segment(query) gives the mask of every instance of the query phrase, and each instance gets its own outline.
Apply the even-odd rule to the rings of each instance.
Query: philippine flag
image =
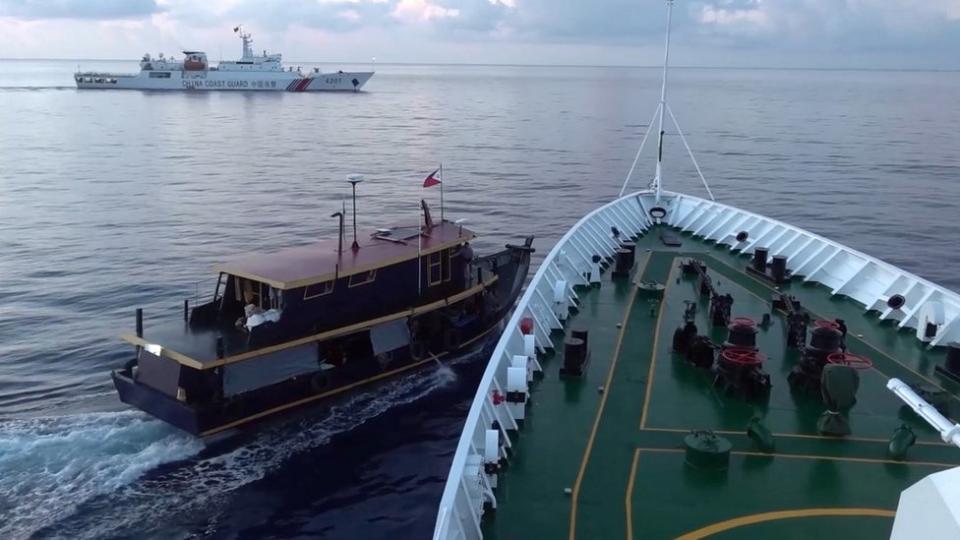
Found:
[[[423,183],[423,188],[434,186],[442,183],[440,179],[435,178],[439,171],[439,168],[431,173],[428,177],[426,177]]]

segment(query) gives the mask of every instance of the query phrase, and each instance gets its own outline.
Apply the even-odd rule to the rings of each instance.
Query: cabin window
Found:
[[[334,280],[328,280],[328,281],[312,284],[305,287],[304,296],[304,300],[308,300],[314,298],[330,294],[334,291]]]
[[[170,78],[171,76],[170,72],[158,72],[154,71],[149,74],[150,79],[151,78]]]
[[[376,276],[376,269],[365,272],[361,272],[350,276],[349,277],[348,287],[353,287],[367,284],[371,283],[375,280]]]
[[[429,285],[433,286],[439,284],[443,281],[442,266],[443,257],[441,250],[428,255],[428,271]]]

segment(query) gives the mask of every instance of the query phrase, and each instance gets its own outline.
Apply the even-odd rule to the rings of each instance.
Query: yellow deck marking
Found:
[[[617,361],[619,356],[626,327],[637,293],[638,287],[633,287],[629,297],[627,306],[621,326],[610,367],[607,376],[605,384],[605,390],[602,395],[591,433],[584,451],[572,493],[568,539],[575,540],[576,531],[577,501],[581,485],[599,426],[606,400],[610,392],[610,388]]]
[[[827,516],[862,517],[877,517],[892,518],[896,514],[892,510],[868,508],[813,508],[805,509],[775,511],[744,516],[716,523],[679,536],[676,540],[696,540],[704,538],[733,529],[754,524],[778,520]]]
[[[952,468],[957,464],[935,462],[915,461],[900,461],[885,459],[865,458],[841,456],[833,456],[802,454],[772,453],[768,453],[744,451],[731,451],[731,455],[769,457],[780,457],[790,459],[801,459],[824,460],[842,461],[863,463],[886,464],[911,465]]]
[[[605,385],[605,389],[601,399],[589,439],[582,458],[572,493],[569,533],[570,540],[575,538],[576,525],[577,503],[580,488],[582,481],[602,415],[606,400],[622,345],[622,341],[637,293],[638,288],[634,285],[629,298],[628,303],[621,326]],[[651,252],[647,251],[642,261],[637,268],[634,277],[642,276],[651,256]]]
[[[671,261],[671,268],[668,274],[668,278],[666,282],[654,331],[654,339],[652,347],[650,368],[649,367],[640,425],[641,430],[646,424],[649,408],[649,404],[654,380],[655,366],[658,349],[658,339],[659,337],[664,308],[667,302],[667,294],[671,285],[674,281],[674,274],[677,267],[673,264],[677,261],[675,256]]]
[[[759,457],[778,457],[792,459],[824,460],[858,462],[862,463],[881,464],[913,465],[949,468],[956,467],[956,464],[935,462],[917,461],[899,461],[883,459],[865,458],[803,454],[773,453],[752,452],[744,451],[731,451],[731,455]],[[686,451],[681,448],[665,448],[637,447],[638,451],[661,453],[682,453]]]
[[[861,437],[851,436],[839,437],[811,434],[783,433],[772,433],[773,437],[794,438],[825,440],[830,440],[840,442],[846,441],[878,443],[889,443],[888,439],[868,437]],[[683,433],[685,434],[700,428],[685,428],[643,427],[640,431]],[[725,435],[742,435],[746,436],[746,430],[741,431],[727,430],[711,430],[713,433]],[[924,441],[918,440],[914,443],[919,445],[940,446],[945,447],[950,445],[937,441]]]
[[[414,368],[446,356],[449,352],[443,352],[415,362],[411,364],[358,381],[330,391],[276,407],[200,433],[200,437],[206,437],[241,425],[273,414],[281,411],[296,407],[327,397],[338,394],[356,387],[368,384]],[[491,332],[497,326],[494,326],[462,344],[461,348],[467,346]]]
[[[631,501],[640,451],[639,449],[635,449],[628,479],[628,482],[625,494],[626,537],[627,540],[633,540],[632,506]]]

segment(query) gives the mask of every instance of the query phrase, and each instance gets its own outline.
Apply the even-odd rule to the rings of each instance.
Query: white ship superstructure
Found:
[[[141,60],[139,73],[77,72],[74,77],[78,88],[110,89],[169,90],[201,90],[288,91],[359,91],[372,76],[374,72],[322,72],[318,69],[305,73],[299,68],[283,67],[281,53],[269,54],[265,51],[259,56],[252,51],[252,36],[239,26],[234,29],[242,40],[243,52],[239,60],[219,62],[217,66],[210,66],[205,51],[183,51],[184,56],[182,60],[166,57],[161,53],[156,58],[146,53]]]

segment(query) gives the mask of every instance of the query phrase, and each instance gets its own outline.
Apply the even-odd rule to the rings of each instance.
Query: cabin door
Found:
[[[258,282],[241,278],[238,282],[238,295],[244,306],[249,305],[253,305],[262,308],[262,291],[262,284]]]

